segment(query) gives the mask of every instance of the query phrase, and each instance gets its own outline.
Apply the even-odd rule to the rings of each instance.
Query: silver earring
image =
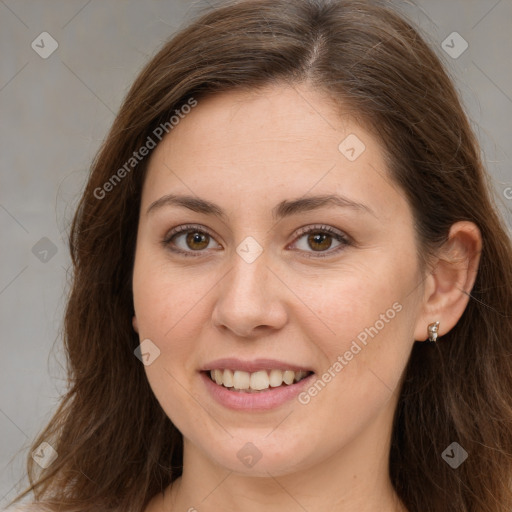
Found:
[[[439,321],[434,322],[428,325],[428,341],[434,343],[438,342],[437,341],[438,335]]]

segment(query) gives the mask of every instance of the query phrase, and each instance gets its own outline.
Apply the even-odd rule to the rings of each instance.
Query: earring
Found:
[[[428,335],[429,333],[428,341],[432,343],[436,343],[438,336],[439,321],[434,322],[428,325]]]

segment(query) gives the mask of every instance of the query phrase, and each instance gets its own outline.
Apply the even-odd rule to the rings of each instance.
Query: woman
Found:
[[[512,442],[512,322],[512,247],[492,198],[476,140],[452,84],[435,54],[404,19],[384,6],[353,0],[250,0],[217,7],[176,35],[148,64],[133,85],[96,160],[73,223],[70,240],[75,276],[65,320],[70,388],[55,415],[33,445],[34,451],[57,453],[40,475],[31,456],[28,470],[36,502],[45,509],[73,511],[284,510],[505,512],[511,510]]]

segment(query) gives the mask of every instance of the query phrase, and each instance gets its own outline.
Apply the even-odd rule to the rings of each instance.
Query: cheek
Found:
[[[208,340],[208,333],[204,331],[211,318],[211,313],[207,295],[212,292],[220,277],[217,272],[195,269],[191,267],[186,268],[171,265],[163,258],[154,258],[151,254],[141,255],[134,268],[133,285],[134,302],[139,326],[139,336],[141,340],[149,339],[158,347],[160,354],[152,365],[144,367],[148,380],[162,406],[172,420],[180,424],[180,419],[174,416],[183,414],[183,407],[190,407],[190,395],[184,389],[190,390],[197,386],[197,367]],[[192,409],[188,414],[194,415]],[[200,421],[200,417],[193,420]]]
[[[308,315],[309,320],[301,325],[306,332],[308,339],[312,341],[323,355],[322,361],[326,372],[336,363],[335,373],[344,375],[342,386],[356,387],[361,385],[361,379],[368,379],[368,373],[376,375],[391,389],[395,387],[405,366],[412,346],[417,304],[417,294],[415,288],[420,279],[417,268],[415,255],[411,253],[398,261],[386,257],[375,258],[371,264],[359,264],[341,269],[335,278],[324,279],[320,287],[306,287],[297,293],[307,304],[311,304],[315,315]]]
[[[412,347],[414,327],[412,320],[415,314],[416,300],[411,291],[411,283],[415,282],[415,266],[398,265],[381,260],[380,264],[357,271],[342,273],[339,279],[323,287],[323,293],[317,296],[321,320],[331,328],[335,334],[325,329],[319,331],[318,326],[323,324],[317,320],[312,321],[308,328],[309,339],[316,345],[315,353],[322,353],[323,369],[315,382],[299,397],[304,417],[311,418],[311,425],[331,425],[322,429],[332,435],[332,443],[326,443],[318,437],[318,445],[333,450],[337,444],[343,444],[363,430],[382,414],[391,414],[393,408],[392,396],[398,387]],[[333,413],[339,416],[340,423],[332,424]],[[334,441],[334,433],[339,436],[339,441]],[[328,334],[321,337],[320,332]]]
[[[201,407],[190,406],[193,401],[190,392],[197,368],[193,367],[194,355],[198,353],[194,340],[200,340],[198,331],[204,323],[199,318],[202,304],[201,300],[214,281],[206,276],[197,279],[189,272],[185,272],[155,259],[141,251],[134,267],[133,282],[134,303],[138,322],[140,339],[150,339],[160,350],[159,356],[149,365],[144,367],[148,381],[159,403],[170,419],[180,431],[189,432],[205,423],[204,412]]]
[[[200,276],[189,269],[183,269],[171,265],[162,258],[156,258],[142,251],[135,264],[133,278],[133,287],[134,303],[138,321],[142,336],[163,340],[171,339],[175,330],[177,329],[200,309],[200,303],[209,289],[214,283],[214,278],[204,271]]]
[[[294,279],[296,284],[294,290],[306,305],[310,305],[318,321],[332,337],[342,339],[354,337],[361,331],[379,321],[380,315],[388,313],[386,318],[395,319],[397,306],[393,307],[396,302],[402,303],[407,295],[413,290],[415,279],[415,269],[413,265],[408,266],[406,262],[398,268],[396,264],[381,257],[379,261],[375,260],[373,264],[367,265],[358,264],[341,268],[322,279],[320,284],[307,279],[302,280]]]

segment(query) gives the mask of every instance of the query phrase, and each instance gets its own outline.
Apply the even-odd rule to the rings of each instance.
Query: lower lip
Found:
[[[293,399],[309,384],[310,380],[314,377],[314,373],[296,383],[289,385],[285,385],[254,393],[250,393],[234,391],[217,384],[204,372],[199,373],[208,391],[215,400],[222,405],[230,409],[245,411],[261,411],[273,409]]]

